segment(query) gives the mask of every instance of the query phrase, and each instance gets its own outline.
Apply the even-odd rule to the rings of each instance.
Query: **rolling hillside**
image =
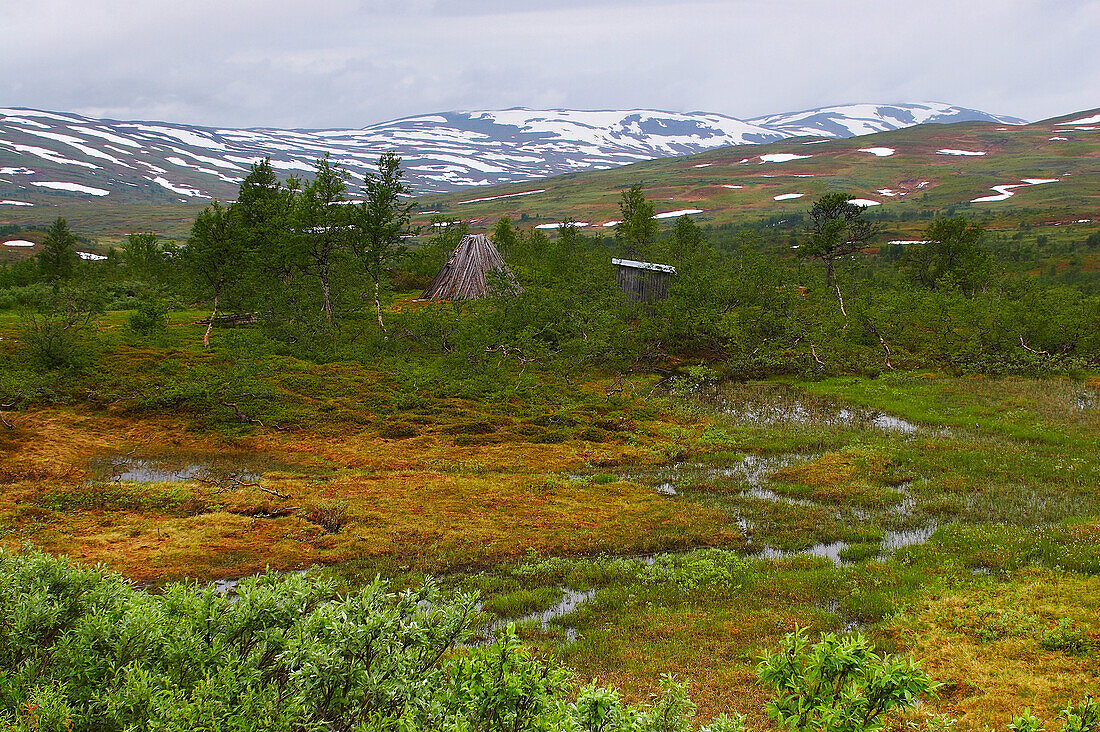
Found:
[[[420,195],[418,223],[428,224],[435,217],[466,220],[474,230],[489,228],[501,215],[511,216],[519,225],[552,228],[567,217],[594,228],[616,221],[620,189],[642,181],[649,197],[669,220],[687,209],[700,221],[715,224],[761,220],[781,220],[786,213],[803,213],[815,197],[829,190],[843,190],[868,203],[877,218],[896,222],[898,231],[917,231],[929,215],[951,211],[964,212],[997,227],[1054,226],[1091,231],[1100,226],[1100,149],[1097,143],[1100,117],[1095,109],[1028,125],[982,122],[926,124],[854,137],[805,136],[768,143],[722,147],[695,155],[650,160],[604,170],[578,172],[538,180]],[[114,240],[133,230],[153,230],[172,238],[183,238],[207,199],[165,197],[158,203],[123,203],[118,196],[83,195],[33,186],[39,176],[5,162],[0,183],[19,181],[18,196],[30,190],[55,197],[35,206],[0,205],[0,222],[41,225],[59,214],[68,217],[76,230]],[[9,187],[0,199],[17,200]],[[783,124],[806,124],[805,116]]]
[[[833,189],[848,192],[873,211],[876,217],[900,221],[921,219],[923,212],[965,212],[992,223],[1024,220],[1031,225],[1097,226],[1100,216],[1100,116],[1095,109],[1024,126],[971,122],[946,125],[924,125],[850,138],[803,137],[754,147],[730,147],[682,158],[651,161],[610,170],[546,179],[533,185],[511,185],[454,194],[422,197],[424,222],[436,215],[467,220],[474,227],[488,226],[502,215],[548,229],[569,217],[582,227],[609,227],[617,219],[619,191],[633,183],[642,182],[660,217],[672,218],[685,210],[702,222],[718,223],[778,217],[787,212],[805,212],[816,197]]]
[[[283,175],[309,176],[318,158],[328,155],[346,171],[353,196],[381,153],[393,149],[402,157],[408,182],[416,193],[446,192],[464,188],[531,180],[580,171],[612,168],[645,160],[696,153],[720,147],[771,142],[806,133],[841,137],[926,123],[979,120],[1013,124],[1021,121],[948,105],[931,103],[899,105],[852,105],[770,117],[754,123],[712,113],[674,113],[651,110],[604,111],[528,110],[449,112],[406,118],[350,130],[225,129],[160,122],[99,120],[72,114],[23,109],[0,109],[0,208],[100,199],[118,203],[191,203],[235,197],[237,185],[252,163],[269,156],[276,171]]]

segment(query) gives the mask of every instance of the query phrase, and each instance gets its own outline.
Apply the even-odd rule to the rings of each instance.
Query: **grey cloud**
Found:
[[[530,0],[334,0],[324,3],[192,0],[185,4],[43,0],[5,9],[0,50],[0,104],[228,126],[356,127],[380,120],[444,110],[511,107],[646,108],[713,111],[743,117],[849,102],[941,101],[1034,119],[1100,106],[1100,68],[1093,55],[1094,38],[1100,27],[1100,0],[1054,4],[1021,0],[901,3],[860,0],[836,3],[642,0],[569,0],[552,4]]]

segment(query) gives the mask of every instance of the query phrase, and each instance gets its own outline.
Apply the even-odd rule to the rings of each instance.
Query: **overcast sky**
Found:
[[[222,126],[350,127],[428,112],[516,107],[598,109],[651,108],[674,111],[712,111],[741,118],[853,102],[938,101],[1036,120],[1100,106],[1100,0],[880,0],[861,2],[797,0],[718,1],[634,0],[324,0],[315,4],[305,0],[0,0],[0,106],[22,106],[122,119],[148,119]]]

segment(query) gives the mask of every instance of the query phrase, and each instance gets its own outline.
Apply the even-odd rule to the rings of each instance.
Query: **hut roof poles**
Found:
[[[421,299],[432,300],[447,300],[472,299],[489,295],[487,273],[491,271],[501,271],[512,283],[515,289],[520,289],[512,273],[490,240],[484,235],[468,235],[463,238],[439,272],[433,282],[421,295]]]

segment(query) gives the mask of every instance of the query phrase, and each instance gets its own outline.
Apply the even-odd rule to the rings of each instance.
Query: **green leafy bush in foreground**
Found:
[[[783,648],[765,657],[757,669],[761,681],[775,690],[776,696],[767,706],[768,715],[781,727],[792,730],[820,730],[824,732],[876,732],[884,727],[883,715],[895,708],[912,706],[919,697],[933,693],[936,686],[916,661],[888,655],[881,656],[874,653],[874,647],[862,635],[846,636],[825,633],[819,642],[811,647],[804,631],[800,629],[786,637]]]
[[[0,551],[0,725],[7,730],[298,730],[427,730],[505,732],[552,729],[591,732],[692,732],[694,709],[685,686],[665,677],[661,694],[649,705],[625,705],[617,692],[593,684],[575,690],[567,671],[553,660],[534,658],[509,627],[491,646],[465,647],[478,618],[474,595],[444,596],[433,582],[401,594],[389,593],[380,579],[355,592],[340,596],[331,584],[308,576],[267,574],[241,581],[233,598],[217,595],[212,588],[179,582],[154,595],[135,589],[119,576],[30,550],[17,554]],[[767,711],[781,726],[796,730],[878,730],[885,711],[911,704],[934,685],[915,662],[879,656],[861,635],[845,639],[827,635],[812,647],[801,630],[761,662],[760,679],[778,692]],[[1090,699],[1065,711],[1067,732],[1097,732],[1097,706]],[[699,732],[745,732],[740,715],[722,715]]]

